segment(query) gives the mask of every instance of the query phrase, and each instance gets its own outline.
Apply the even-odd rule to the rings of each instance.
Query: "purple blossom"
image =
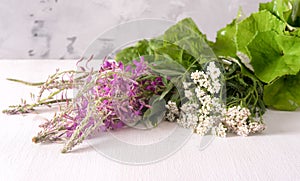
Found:
[[[138,61],[133,61],[133,65],[125,67],[122,63],[110,60],[105,60],[100,68],[96,78],[91,76],[86,79],[87,83],[96,83],[93,87],[89,88],[83,87],[83,89],[87,89],[83,95],[75,100],[77,104],[70,111],[62,114],[62,116],[44,125],[45,132],[48,132],[52,140],[59,139],[62,135],[59,130],[65,130],[64,134],[69,138],[74,134],[81,125],[83,120],[88,120],[87,124],[80,130],[79,138],[83,134],[86,129],[94,126],[97,122],[97,112],[108,116],[103,120],[103,124],[99,126],[99,130],[104,131],[118,129],[124,127],[126,123],[132,123],[140,120],[144,113],[150,106],[149,101],[153,94],[160,94],[164,87],[164,84],[161,77],[151,73],[146,64],[143,57]],[[96,111],[92,113],[90,117],[87,117],[90,112],[89,107],[95,107]],[[54,130],[58,133],[53,135]]]
[[[136,68],[132,70],[133,76],[134,74],[137,78],[138,77],[146,73],[148,68],[147,69],[147,65],[144,61],[144,57],[142,57],[141,56],[140,61],[133,60],[133,64],[137,67]]]

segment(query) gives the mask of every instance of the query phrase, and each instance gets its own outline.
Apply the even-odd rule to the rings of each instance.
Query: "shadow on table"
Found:
[[[277,111],[273,110],[268,110],[266,114],[264,116],[264,120],[266,124],[267,128],[263,133],[259,134],[251,135],[254,136],[260,136],[281,135],[295,135],[300,134],[300,110],[299,110],[295,112]],[[72,153],[77,153],[96,152],[94,151],[99,152],[96,148],[109,146],[110,139],[107,138],[102,132],[98,132],[100,133],[97,133],[87,140],[88,144],[82,144],[72,150]],[[234,134],[229,134],[228,136],[229,138],[237,136]]]
[[[300,111],[291,112],[283,111],[268,110],[264,117],[265,122],[267,127],[266,132],[265,130],[264,135],[277,135],[296,134],[300,134]]]

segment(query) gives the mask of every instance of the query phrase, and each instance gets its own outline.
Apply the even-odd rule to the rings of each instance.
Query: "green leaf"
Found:
[[[295,36],[300,38],[300,28],[295,28],[293,31],[286,33],[291,36]]]
[[[266,32],[258,33],[257,36],[253,40],[248,46],[248,48],[251,53],[251,64],[255,71],[254,71],[258,78],[264,82],[269,83],[279,77],[286,75],[295,75],[299,72],[300,68],[300,38],[283,35],[279,35],[272,31],[268,31],[270,32]]]
[[[132,61],[132,60],[139,59],[140,56],[145,55],[152,55],[153,53],[152,49],[149,46],[149,41],[147,40],[142,40],[138,42],[137,43],[135,46],[126,48],[117,53],[115,58],[117,61],[121,61],[125,64],[126,64]]]
[[[259,10],[267,10],[276,16],[283,21],[288,23],[289,25],[299,27],[300,25],[300,7],[299,9],[300,1],[298,0],[273,0],[272,2],[262,3],[260,5]]]
[[[236,19],[234,19],[231,23],[217,32],[217,36],[215,44],[213,44],[213,47],[212,47],[214,51],[218,56],[222,56],[226,57],[227,56],[232,57],[236,57],[236,27],[237,29]]]
[[[281,21],[275,16],[273,15],[269,12],[265,10],[259,12],[251,14],[249,17],[241,21],[238,25],[236,38],[238,50],[239,51],[247,55],[249,55],[249,53],[247,49],[247,46],[252,40],[256,35],[256,34],[260,32],[273,31],[277,32],[279,34],[283,34],[283,33],[285,29],[285,23]]]
[[[185,51],[185,50],[174,44],[171,44],[165,43],[165,45],[159,48],[155,49],[155,53],[164,57],[168,57],[166,58],[177,62],[183,66],[183,67],[188,68],[191,63],[196,59]],[[159,58],[156,58],[156,60],[159,60]]]
[[[266,105],[276,109],[289,111],[293,111],[300,107],[300,72],[296,75],[290,76],[286,76],[282,77],[273,83],[269,85],[265,86],[264,95],[264,101]]]
[[[169,28],[164,34],[163,39],[168,42],[170,43],[174,43],[180,41],[180,40],[190,36],[195,37],[200,37],[206,39],[205,35],[201,33],[194,21],[190,18],[185,18]]]
[[[217,56],[228,57],[236,58],[237,57],[236,55],[237,49],[236,40],[237,24],[243,19],[244,15],[242,9],[240,8],[237,14],[237,16],[231,23],[226,25],[227,26],[221,29],[217,32],[216,42],[212,44],[212,47],[214,51]]]
[[[187,18],[182,20],[176,24],[172,26],[161,36],[154,38],[150,40],[144,40],[140,41],[134,46],[126,48],[116,54],[116,61],[121,61],[126,64],[137,58],[141,56],[148,56],[148,59],[159,61],[163,58],[167,60],[173,60],[179,63],[184,67],[189,68],[191,64],[193,64],[195,60],[198,60],[200,64],[203,63],[214,60],[216,60],[216,56],[208,44],[212,42],[207,41],[206,36],[200,32],[197,26],[191,18]]]
[[[162,92],[159,99],[161,100],[165,98],[166,95],[170,93],[170,91],[174,88],[174,84],[172,82],[168,83],[168,84],[165,90],[163,91],[165,92]]]
[[[183,76],[186,72],[187,71],[183,66],[178,63],[175,62],[171,60],[165,60],[161,61],[158,61],[154,63],[150,64],[149,63],[149,68],[150,66],[151,70],[163,76],[173,78],[179,77]]]
[[[151,105],[151,108],[147,109],[143,116],[143,122],[148,128],[152,128],[152,126],[157,126],[158,122],[162,120],[165,114],[166,110],[166,102],[164,99],[160,99],[160,96],[154,95],[150,100],[149,105]]]
[[[289,22],[288,23],[293,26],[298,27],[300,27],[300,0],[295,0],[293,4],[293,7],[291,17]]]
[[[260,11],[265,10],[267,10],[276,16],[283,21],[287,21],[292,12],[291,0],[273,0],[272,2],[262,3],[260,3],[259,9]]]
[[[197,26],[191,18],[187,18],[182,20],[175,25],[169,28],[165,33],[163,37],[166,44],[166,45],[173,44],[177,46],[181,49],[185,51],[188,55],[193,56],[195,59],[201,61],[198,63],[204,63],[212,60],[216,60],[216,57],[213,51],[209,45],[211,42],[208,41],[205,35],[201,33]]]

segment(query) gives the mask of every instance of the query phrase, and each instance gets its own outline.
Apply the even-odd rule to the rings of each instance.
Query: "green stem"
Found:
[[[44,82],[35,82],[37,83],[29,82],[25,81],[11,78],[7,78],[8,82],[9,81],[20,83],[28,86],[40,86],[44,84]]]
[[[72,101],[72,99],[58,99],[60,100],[55,100],[40,102],[41,103],[32,104],[32,108],[44,105],[49,105],[57,103],[61,103],[69,101]]]
[[[38,104],[48,100],[53,99],[54,96],[60,93],[66,89],[61,89],[63,90],[58,90],[54,92],[53,92],[47,97],[42,99],[37,102]]]
[[[57,100],[53,100],[40,102],[31,104],[19,105],[15,105],[9,106],[10,109],[3,110],[2,112],[8,114],[15,114],[24,113],[28,113],[34,110],[34,108],[44,105],[45,105],[49,106],[53,104],[66,102],[68,101],[72,101],[72,99],[61,99]]]

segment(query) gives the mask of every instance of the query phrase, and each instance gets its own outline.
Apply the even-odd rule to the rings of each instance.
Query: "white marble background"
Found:
[[[0,59],[30,59],[34,58],[43,59],[68,59],[79,58],[90,43],[106,30],[118,24],[133,20],[144,18],[157,18],[177,21],[185,17],[190,16],[193,18],[203,32],[207,34],[209,39],[214,39],[216,31],[231,21],[235,16],[238,10],[241,5],[246,15],[258,9],[258,3],[266,0],[109,0],[10,0],[0,0]]]

